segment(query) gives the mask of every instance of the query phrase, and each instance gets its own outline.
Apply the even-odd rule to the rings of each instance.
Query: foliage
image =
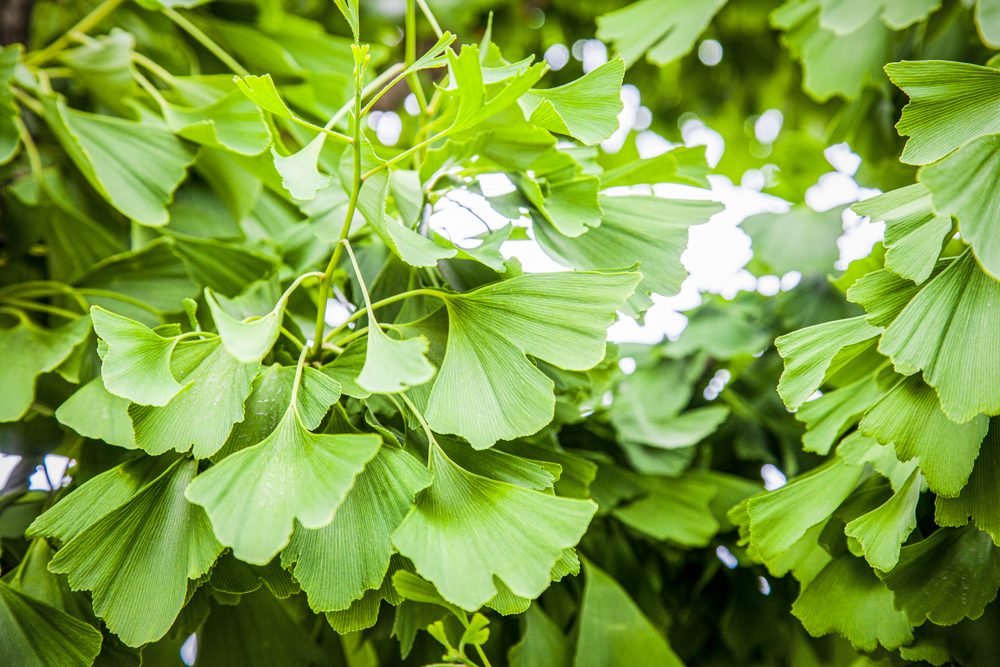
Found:
[[[990,2],[656,1],[546,2],[541,29],[523,29],[540,3],[411,1],[397,18],[373,2],[38,1],[29,44],[0,51],[0,170],[2,203],[0,451],[23,457],[0,494],[0,655],[25,665],[180,665],[180,646],[195,633],[199,665],[745,665],[994,664],[1000,543],[996,292],[994,70],[987,61],[1000,38]],[[757,273],[802,272],[800,286],[773,296],[705,297],[678,340],[648,345],[605,343],[617,312],[640,318],[658,296],[680,292],[688,231],[724,208],[713,200],[652,197],[648,185],[709,186],[708,173],[737,180],[751,168],[765,176],[763,190],[792,202],[791,211],[747,219]],[[852,207],[886,226],[885,241],[835,279],[829,277],[842,211],[806,207],[805,192],[828,167],[822,148],[844,140],[864,159],[856,181],[887,192]],[[643,160],[632,135],[618,152],[600,145],[619,129],[622,81],[639,86],[657,132],[676,142],[691,112],[725,139],[723,159],[710,167],[704,148],[684,145]],[[458,195],[484,197],[509,224],[469,238],[445,238],[434,220]],[[596,34],[619,55],[579,77],[531,55]],[[501,246],[528,237],[567,272],[527,273]],[[29,490],[28,475],[53,452],[72,459],[67,486]],[[398,142],[380,142],[371,114],[402,108],[402,91],[414,93]],[[767,109],[781,109],[782,133],[762,142],[753,125]],[[695,53],[702,38],[717,39],[726,57],[707,68]],[[764,492],[759,471],[766,463],[787,473],[788,485]],[[514,191],[496,196],[479,177],[505,173]]]

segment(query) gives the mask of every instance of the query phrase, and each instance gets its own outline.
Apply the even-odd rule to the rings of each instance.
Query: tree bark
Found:
[[[26,43],[31,10],[34,0],[0,0],[0,47],[15,43]]]

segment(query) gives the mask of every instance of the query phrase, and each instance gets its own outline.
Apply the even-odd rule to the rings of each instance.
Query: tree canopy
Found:
[[[1000,425],[1000,244],[996,239],[1000,88],[1000,9],[990,0],[777,1],[735,0],[399,0],[35,0],[26,43],[0,47],[0,451],[11,470],[0,492],[0,663],[29,667],[466,665],[472,667],[1000,665]],[[748,289],[705,289],[679,336],[609,343],[609,327],[655,325],[665,299],[682,293],[691,260],[681,257],[701,226],[741,213],[732,193],[753,193],[775,207],[739,223],[752,243]],[[834,267],[845,226],[863,218],[885,230],[867,255]],[[851,192],[832,206],[816,198],[835,179]],[[857,161],[832,173],[831,145]],[[522,264],[526,246],[549,270]]]

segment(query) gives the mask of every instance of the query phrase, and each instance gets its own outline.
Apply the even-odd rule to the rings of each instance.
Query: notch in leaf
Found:
[[[200,476],[185,492],[189,500],[205,508],[216,534],[224,545],[231,547],[238,559],[265,566],[288,543],[296,520],[306,528],[317,529],[328,525],[364,466],[376,453],[381,441],[378,435],[318,434],[308,430],[299,411],[299,393],[305,353],[310,349],[306,347],[300,357],[288,408],[278,426],[260,443],[232,454]],[[313,374],[311,388],[327,395],[323,402],[335,403],[340,393],[340,385],[321,374]]]

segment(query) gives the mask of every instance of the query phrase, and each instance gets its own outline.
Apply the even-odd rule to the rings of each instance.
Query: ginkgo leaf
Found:
[[[750,498],[747,507],[750,520],[750,533],[753,545],[766,561],[786,551],[813,526],[829,517],[832,513],[854,489],[864,469],[860,466],[849,465],[840,459],[835,459],[796,478],[781,488]]]
[[[863,550],[865,558],[873,568],[884,571],[891,570],[897,564],[901,545],[916,527],[917,521],[915,513],[920,494],[920,471],[914,470],[903,486],[883,505],[849,522],[846,527],[845,534],[858,540]]]
[[[308,430],[298,409],[295,388],[293,388],[291,402],[277,427],[260,443],[232,454],[197,478],[187,490],[187,499],[205,508],[217,536],[241,560],[261,565],[268,563],[288,543],[296,518],[305,528],[318,529],[328,525],[366,463],[377,453],[381,440],[377,435],[317,434]],[[253,518],[248,526],[247,516]]]
[[[519,641],[509,649],[508,658],[511,667],[570,667],[572,655],[568,639],[548,615],[536,604],[531,604],[524,616],[524,631]]]
[[[966,618],[977,619],[982,615],[986,605],[994,600],[1000,587],[1000,553],[988,533],[969,525],[961,528],[941,528],[925,539],[902,548],[898,564],[890,572],[878,573],[882,580],[894,595],[894,607],[905,612],[910,624],[917,625],[929,620],[938,625],[953,625]]]
[[[858,421],[868,408],[884,394],[872,375],[844,387],[839,388],[803,405],[796,414],[796,419],[805,422],[807,430],[802,439],[803,449],[826,455],[837,439]]]
[[[77,391],[55,411],[55,417],[59,422],[86,437],[103,440],[108,443],[129,449],[136,449],[132,423],[128,413],[129,400],[110,393],[105,387],[101,376],[97,376]]]
[[[433,376],[435,369],[424,356],[429,348],[429,341],[423,336],[400,340],[393,339],[383,332],[374,315],[369,295],[359,265],[351,247],[347,244],[347,250],[358,280],[366,306],[369,322],[365,362],[357,379],[358,386],[373,393],[393,394],[403,391],[408,387],[423,384]]]
[[[786,213],[762,213],[748,217],[739,226],[752,238],[755,264],[763,271],[780,276],[793,270],[803,273],[828,273],[838,257],[836,241],[843,232],[842,207],[835,207],[820,213],[803,204],[794,206]]]
[[[616,409],[611,412],[611,419],[621,438],[627,441],[664,449],[677,449],[694,445],[715,431],[729,416],[729,409],[722,406],[709,406],[693,409],[665,419],[653,419],[634,404],[625,403],[629,408]]]
[[[892,358],[896,371],[907,375],[923,369],[925,381],[936,389],[944,412],[952,420],[962,424],[980,413],[993,414],[1000,412],[1000,377],[991,371],[996,349],[1000,349],[1000,289],[997,282],[982,271],[971,252],[967,251],[924,287],[883,334],[879,347],[880,352]]]
[[[298,124],[311,129],[327,136],[332,136],[346,142],[347,138],[303,119],[293,113],[281,98],[269,73],[262,76],[236,76],[233,80],[241,92],[255,104],[262,109],[280,117],[288,119]]]
[[[63,611],[35,599],[13,588],[6,583],[0,581],[0,654],[9,665],[21,667],[89,667],[101,651],[102,639],[101,633],[90,625],[69,615]]]
[[[347,346],[344,352],[336,357],[333,361],[322,367],[321,371],[329,377],[340,383],[344,394],[356,398],[366,398],[372,394],[358,385],[357,380],[367,356],[367,337],[363,337]]]
[[[613,516],[627,525],[660,540],[666,540],[686,546],[706,546],[719,529],[719,524],[715,519],[709,505],[718,488],[707,479],[686,475],[675,478],[642,476],[638,481],[648,494],[612,512]]]
[[[47,95],[41,97],[46,120],[70,158],[92,186],[110,203],[125,215],[141,224],[160,227],[167,224],[169,217],[165,206],[172,200],[174,191],[186,175],[186,170],[194,161],[194,152],[167,129],[148,124],[82,112],[69,109],[61,96]]]
[[[132,51],[135,45],[135,37],[130,33],[114,27],[107,36],[101,36],[77,47],[63,51],[59,55],[59,59],[71,68],[76,76],[96,98],[114,107],[119,107],[122,103],[122,99],[129,95],[135,85],[132,66]]]
[[[416,503],[392,537],[396,548],[413,562],[419,573],[434,583],[445,598],[462,608],[473,611],[489,601],[498,593],[493,581],[494,574],[516,595],[530,599],[537,597],[550,583],[550,572],[564,549],[577,544],[597,507],[592,501],[562,498],[473,474],[459,467],[436,445],[431,446],[430,467],[434,480],[431,486],[418,494]]]
[[[850,640],[855,647],[868,652],[876,650],[879,644],[892,651],[911,642],[913,635],[905,614],[893,609],[893,596],[864,560],[846,552],[830,562],[801,592],[792,607],[792,613],[802,621],[804,627],[815,637],[835,632]]]
[[[594,145],[610,137],[619,127],[618,115],[622,112],[621,87],[626,65],[621,58],[615,58],[590,71],[582,77],[564,85],[548,89],[531,89],[516,100],[530,123],[558,134],[570,135],[587,145]]]
[[[707,175],[710,171],[705,156],[705,146],[678,146],[658,156],[629,163],[616,168],[604,171],[600,176],[602,189],[626,185],[670,183],[678,183],[700,187],[708,187]]]
[[[471,473],[536,490],[551,489],[561,474],[561,465],[544,461],[534,461],[493,448],[481,451],[475,449],[459,439],[446,436],[438,436],[437,441],[449,459],[460,467]]]
[[[860,215],[869,216],[873,222],[885,221],[886,226],[884,243],[886,248],[885,265],[887,269],[918,284],[923,283],[930,276],[947,234],[952,229],[952,221],[946,216],[935,212],[930,191],[924,183],[917,183],[866,200],[853,205],[851,210]]]
[[[0,49],[0,165],[6,164],[9,160],[13,158],[20,142],[19,131],[16,121],[20,116],[20,109],[14,101],[14,95],[8,83],[13,77],[21,54],[21,46],[17,44],[11,44]]]
[[[223,306],[232,306],[226,297],[217,297],[210,289],[206,288],[205,299],[209,307],[223,343],[231,355],[242,363],[259,362],[273,346],[279,335],[287,303],[293,291],[307,276],[302,276],[292,283],[281,296],[272,310],[261,317],[251,316],[240,320],[229,314]]]
[[[547,195],[544,195],[538,182],[530,178],[515,178],[531,203],[536,207],[537,213],[534,217],[542,216],[562,234],[571,237],[576,237],[600,224],[603,211],[599,203],[598,192],[601,183],[596,176],[585,176],[560,182],[546,182]]]
[[[901,30],[926,17],[941,6],[940,0],[922,0],[914,1],[880,0],[876,2],[870,2],[859,0],[842,0],[838,2],[832,2],[824,4],[820,22],[822,26],[839,34],[849,34],[867,23],[872,17],[879,16],[884,23],[894,30]]]
[[[582,560],[586,579],[581,605],[574,667],[681,667],[683,664],[665,639],[618,582],[587,560]]]
[[[649,196],[610,197],[602,195],[599,200],[602,211],[601,224],[573,238],[561,234],[544,220],[536,220],[533,228],[536,239],[545,253],[564,266],[586,270],[595,270],[629,266],[639,262],[643,277],[636,294],[628,300],[631,306],[642,292],[645,296],[653,292],[665,296],[676,295],[688,273],[679,258],[687,247],[689,227],[707,222],[710,217],[724,208],[715,202],[691,200],[673,200]]]
[[[162,474],[121,505],[106,514],[67,543],[49,563],[51,572],[67,574],[72,589],[92,591],[94,612],[129,646],[137,646],[159,639],[167,632],[184,603],[189,579],[197,579],[207,572],[222,550],[202,509],[184,499],[184,490],[195,476],[198,465],[193,459],[179,459]]]
[[[205,340],[180,342],[173,349],[170,359],[171,374],[184,387],[163,406],[132,404],[127,410],[132,422],[137,446],[154,456],[172,449],[182,453],[190,450],[195,458],[208,458],[222,447],[234,425],[244,420],[244,403],[251,390],[251,383],[259,370],[259,362],[243,363],[231,356],[218,337]]]
[[[811,326],[780,337],[775,340],[775,346],[785,361],[785,367],[778,384],[778,392],[789,409],[799,408],[825,381],[849,364],[868,348],[874,346],[883,329],[869,325],[864,317],[855,317]]]
[[[904,379],[869,410],[858,428],[864,435],[875,438],[881,444],[894,446],[898,459],[904,462],[916,457],[932,491],[947,497],[956,497],[966,484],[980,450],[980,444],[988,431],[989,419],[986,415],[978,415],[963,424],[954,423],[942,412],[935,391],[922,380],[918,373]]]
[[[370,590],[380,589],[386,576],[394,549],[391,536],[409,511],[416,493],[430,484],[431,476],[416,459],[396,447],[385,445],[365,466],[329,525],[317,530],[309,530],[298,524],[281,556],[283,566],[290,570],[308,596],[310,607],[315,611],[344,610]]]
[[[453,123],[446,132],[450,135],[466,130],[482,122],[511,105],[529,90],[544,74],[549,69],[545,62],[529,66],[529,61],[522,61],[510,74],[501,80],[505,83],[499,91],[493,90],[488,92],[484,82],[484,73],[477,46],[463,45],[458,56],[451,50],[447,51],[449,66],[457,91],[458,109]]]
[[[444,248],[386,215],[386,207],[389,183],[387,169],[382,169],[364,180],[358,196],[357,208],[379,236],[399,257],[412,266],[435,266],[439,260],[452,257],[458,252],[454,249]],[[378,157],[367,138],[363,135],[362,153],[362,170],[371,170],[384,164],[384,160]],[[341,181],[346,190],[350,190],[351,177],[347,175],[353,174],[353,158],[350,151],[345,151],[340,161]]]
[[[391,558],[386,575],[380,587],[366,590],[361,598],[353,601],[347,609],[326,612],[325,616],[329,624],[337,633],[342,634],[364,630],[373,626],[377,622],[382,600],[386,601],[395,606],[399,605],[403,600],[396,590],[393,584],[393,577],[397,571],[412,569],[412,565],[396,554]]]
[[[94,477],[38,517],[28,528],[26,535],[32,538],[42,536],[56,538],[65,544],[110,512],[123,504],[149,483],[161,475],[171,462],[169,457],[151,457],[141,456],[129,460]]]
[[[997,491],[1000,487],[1000,434],[993,422],[983,441],[973,469],[966,484],[956,498],[949,498],[939,495],[935,499],[935,523],[941,526],[958,527],[966,525],[971,518],[975,525],[992,536],[995,543],[1000,544],[1000,504],[997,500]]]
[[[597,18],[597,38],[607,42],[612,42],[615,49],[623,58],[627,66],[634,64],[643,54],[647,54],[648,60],[660,66],[665,66],[688,53],[713,17],[725,5],[725,0],[709,0],[705,2],[691,3],[675,0],[644,0]]]
[[[205,107],[189,108],[168,104],[161,105],[165,120],[172,131],[184,138],[200,144],[222,148],[244,155],[258,155],[271,144],[271,133],[258,106],[239,90],[235,90]]]
[[[444,237],[435,233],[435,242],[446,247],[453,247],[458,250],[454,258],[476,261],[502,274],[506,271],[505,259],[501,253],[501,247],[509,238],[514,228],[512,224],[508,223],[501,228],[487,233],[478,246],[465,248],[456,245]]]
[[[953,216],[957,221],[962,238],[971,246],[982,269],[993,278],[1000,276],[1000,247],[994,227],[993,221],[1000,210],[1000,202],[993,191],[996,170],[1000,167],[1000,138],[991,135],[974,139],[935,164],[924,167],[919,174],[920,181],[929,188],[933,196],[933,208],[943,216]]]
[[[1000,70],[967,63],[940,60],[890,63],[884,68],[894,84],[903,90],[910,98],[896,127],[900,135],[910,137],[899,160],[908,164],[928,164],[936,161],[975,138],[1000,132],[1000,121],[996,119],[995,109],[1000,99],[997,84],[1000,79]]]
[[[888,270],[880,269],[868,273],[856,280],[847,291],[848,300],[862,306],[867,312],[866,320],[873,326],[885,328],[889,327],[904,309],[927,283],[919,285]],[[953,258],[937,260],[932,266],[930,277],[935,277],[952,263]]]
[[[893,490],[898,492],[906,482],[911,474],[918,466],[919,461],[915,458],[905,462],[900,462],[896,455],[894,448],[879,444],[877,440],[864,435],[860,430],[856,430],[842,440],[836,451],[838,456],[851,465],[863,465],[869,462],[874,469],[888,479]]]
[[[484,449],[498,440],[532,434],[551,421],[554,409],[553,382],[526,359],[526,353],[567,370],[585,370],[599,363],[604,357],[606,331],[615,311],[634,290],[641,277],[638,273],[593,273],[575,272],[525,275],[483,287],[469,293],[444,296],[449,318],[447,349],[432,388],[426,416],[433,430],[463,436],[477,449]],[[452,408],[459,403],[468,407],[460,412]]]
[[[252,383],[252,390],[245,404],[245,419],[234,426],[224,446],[213,457],[213,461],[218,461],[236,452],[259,443],[272,433],[282,421],[292,397],[296,367],[273,364],[259,373]],[[302,373],[297,401],[299,415],[307,430],[315,429],[340,397],[340,384],[324,373],[307,365]]]
[[[779,7],[770,16],[772,26],[785,30],[783,42],[802,63],[803,73],[803,89],[822,102],[837,94],[850,99],[858,97],[862,92],[867,81],[879,81],[883,76],[882,66],[892,58],[894,37],[893,31],[877,17],[872,17],[865,24],[848,34],[841,35],[820,25],[821,3],[802,3],[792,0]]]
[[[108,352],[103,356],[102,375],[105,386],[111,393],[143,405],[165,406],[182,388],[171,373],[170,357],[178,342],[178,337],[163,337],[142,324],[95,306],[90,309],[95,331],[108,346]]]
[[[0,356],[6,360],[0,373],[0,380],[4,387],[0,404],[0,422],[16,421],[26,413],[34,399],[36,379],[40,374],[54,370],[70,355],[75,347],[84,341],[90,331],[90,323],[86,317],[80,317],[55,329],[45,329],[37,325],[23,311],[0,307]]]
[[[272,147],[275,168],[282,177],[282,184],[292,197],[299,200],[311,200],[315,198],[317,191],[327,187],[330,183],[330,176],[318,171],[318,160],[325,143],[326,135],[321,132],[298,151],[286,157],[281,155]]]

